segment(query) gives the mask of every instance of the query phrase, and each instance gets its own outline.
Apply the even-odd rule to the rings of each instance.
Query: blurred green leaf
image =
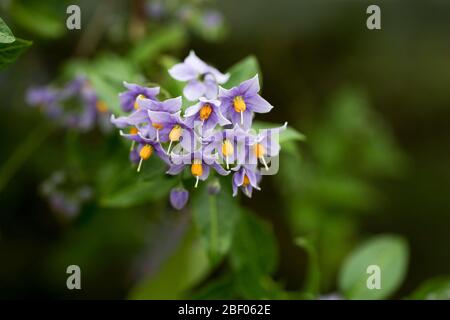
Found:
[[[210,269],[209,260],[202,245],[195,235],[194,229],[187,232],[187,233],[178,249],[173,254],[160,268],[158,273],[150,276],[137,285],[131,292],[129,297],[132,299],[177,299],[186,298],[184,294],[206,276]]]
[[[4,21],[0,18],[0,43],[11,43],[15,41],[15,38],[11,31]]]
[[[339,277],[339,287],[342,294],[349,299],[381,299],[389,297],[401,284],[407,272],[408,258],[408,247],[405,241],[401,237],[392,235],[380,235],[364,243],[354,250],[346,260],[343,265]],[[381,289],[369,289],[367,285],[367,280],[372,275],[367,273],[367,268],[372,265],[380,267]]]
[[[210,281],[205,287],[198,290],[192,294],[189,295],[189,298],[196,300],[202,300],[233,299],[235,298],[235,291],[234,280],[230,273],[214,281]]]
[[[56,38],[64,34],[66,28],[65,23],[66,19],[65,14],[65,2],[58,0],[45,1],[31,0],[16,0],[11,3],[10,13],[15,22],[27,30],[43,37],[52,38]]]
[[[169,194],[171,188],[176,184],[176,180],[171,178],[164,174],[164,168],[165,164],[160,160],[152,157],[144,163],[141,172],[137,173],[131,165],[124,164],[122,160],[129,160],[125,155],[120,161],[116,159],[103,166],[99,172],[98,179],[99,204],[104,207],[125,208],[135,206],[161,199]]]
[[[170,49],[174,49],[183,47],[186,41],[186,33],[182,26],[178,25],[173,25],[160,29],[153,33],[151,33],[145,38],[136,44],[136,45],[131,51],[129,55],[130,60],[137,64],[148,64],[152,62],[158,54]]]
[[[257,60],[254,56],[250,56],[239,62],[233,66],[228,70],[230,77],[226,84],[223,86],[228,89],[238,85],[243,81],[247,80],[254,77],[257,73],[259,76],[259,81],[262,86],[262,76],[259,65]]]
[[[242,210],[240,218],[237,223],[230,253],[230,260],[232,265],[235,270],[239,270],[244,268],[248,268],[253,272],[257,274],[269,274],[273,272],[277,265],[278,255],[276,241],[273,233],[269,225],[263,220],[257,216],[246,211]]]
[[[284,130],[281,130],[279,136],[279,141],[280,145],[284,144],[291,141],[305,141],[307,137],[295,129],[289,126]],[[267,122],[259,121],[257,120],[253,122],[252,128],[256,130],[273,129],[282,127],[282,125],[279,125]]]
[[[139,74],[135,67],[127,60],[114,55],[106,54],[108,55],[103,55],[92,61],[74,60],[67,64],[64,69],[64,74],[68,77],[73,77],[81,74],[87,76],[100,99],[105,102],[109,110],[116,115],[122,115],[123,111],[120,107],[120,101],[118,97],[119,93],[124,91],[123,81],[133,82],[139,79]]]
[[[234,229],[235,231],[235,222],[239,217],[240,209],[237,204],[236,199],[232,197],[231,192],[228,188],[222,187],[220,193],[216,195],[209,194],[207,186],[202,186],[200,190],[196,190],[192,203],[192,208],[194,219],[204,245],[211,260],[212,264],[216,264],[228,251],[231,245]]]
[[[14,42],[10,43],[0,43],[0,70],[4,68],[15,61],[32,43],[31,41],[24,40],[17,38]]]
[[[316,298],[320,292],[320,270],[317,251],[314,245],[309,239],[305,238],[295,238],[295,244],[304,249],[308,254],[308,265],[306,273],[306,278],[304,287],[301,293],[306,295],[310,295]]]
[[[410,299],[421,300],[450,300],[450,277],[436,277],[438,278],[429,279],[413,292],[409,297]]]

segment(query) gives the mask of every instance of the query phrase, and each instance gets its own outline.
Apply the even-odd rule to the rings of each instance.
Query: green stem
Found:
[[[218,216],[216,202],[217,200],[215,196],[209,196],[210,213],[211,231],[211,240],[210,238],[211,246],[211,257],[214,262],[218,251],[217,245],[218,233],[218,225],[217,214]]]
[[[20,168],[26,161],[30,156],[41,144],[50,134],[53,130],[53,127],[50,127],[46,124],[41,124],[33,130],[25,140],[16,149],[9,158],[3,165],[0,169],[0,193],[9,181]]]

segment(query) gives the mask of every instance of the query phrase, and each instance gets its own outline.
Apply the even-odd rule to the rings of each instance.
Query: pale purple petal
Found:
[[[273,107],[272,105],[259,95],[255,95],[253,96],[248,98],[247,97],[245,101],[248,109],[254,112],[259,113],[266,113],[270,111]]]
[[[173,188],[170,193],[170,202],[173,208],[180,210],[186,206],[189,197],[189,193],[186,189],[182,188]]]
[[[197,78],[199,74],[196,70],[189,65],[185,63],[178,63],[168,70],[171,77],[179,81],[188,81]]]
[[[198,100],[198,98],[204,95],[206,89],[204,84],[201,82],[197,80],[192,80],[188,82],[183,91],[184,96],[189,100],[192,101]]]

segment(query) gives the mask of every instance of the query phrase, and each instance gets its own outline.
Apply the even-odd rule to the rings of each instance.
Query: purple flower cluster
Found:
[[[169,74],[178,81],[186,82],[183,93],[186,99],[193,104],[182,113],[182,96],[162,101],[158,99],[159,88],[148,88],[133,84],[125,83],[126,91],[120,94],[121,106],[124,111],[135,110],[130,114],[120,117],[111,116],[111,122],[119,128],[122,136],[132,141],[130,158],[140,172],[143,162],[155,154],[169,166],[167,174],[178,175],[188,168],[195,179],[195,187],[202,181],[208,179],[211,169],[223,176],[233,173],[232,181],[233,195],[237,195],[239,188],[250,198],[254,189],[260,190],[261,170],[269,171],[268,158],[277,156],[280,148],[276,135],[286,127],[261,130],[257,133],[251,129],[254,113],[266,113],[273,109],[271,105],[259,95],[260,87],[257,75],[230,89],[219,86],[227,82],[229,76],[206,64],[191,51],[188,57],[181,63],[175,65],[169,70]],[[170,200],[174,208],[181,209],[187,203],[188,193],[183,187],[178,187],[171,192]]]
[[[77,129],[81,131],[88,131],[92,129],[97,121],[102,128],[107,129],[110,125],[108,121],[109,117],[109,113],[107,105],[97,97],[94,90],[87,79],[82,76],[78,76],[61,88],[56,88],[51,86],[33,87],[27,91],[26,99],[28,104],[34,107],[37,107],[51,119],[65,127]]]

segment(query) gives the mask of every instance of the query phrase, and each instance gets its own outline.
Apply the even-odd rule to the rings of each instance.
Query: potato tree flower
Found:
[[[49,117],[65,127],[77,129],[81,131],[87,131],[92,129],[97,121],[101,126],[105,126],[105,119],[109,118],[109,113],[107,105],[98,98],[94,90],[87,79],[82,76],[78,76],[61,88],[54,88],[49,86],[32,88],[27,91],[27,103],[32,106],[38,106]]]
[[[148,130],[141,130],[136,133],[124,133],[121,130],[121,136],[138,143],[137,151],[139,152],[139,159],[137,171],[139,172],[141,168],[143,160],[147,160],[153,155],[154,151],[161,159],[167,163],[170,163],[169,158],[166,154],[165,150],[162,147],[160,143],[151,138],[146,137],[145,135],[148,135]]]
[[[186,166],[190,166],[191,174],[196,178],[195,187],[197,187],[199,180],[204,181],[208,178],[210,171],[210,166],[219,174],[224,176],[229,174],[230,172],[225,170],[218,162],[216,157],[213,155],[207,155],[202,152],[202,150],[197,150],[199,151],[189,152],[185,154],[171,154],[171,161],[172,163],[167,173],[171,175],[176,175],[182,172]]]
[[[220,110],[220,101],[213,99],[208,99],[200,97],[198,103],[186,109],[184,116],[186,118],[185,123],[190,127],[194,128],[195,122],[201,123],[203,127],[203,130],[207,131],[216,127],[216,125],[224,126],[232,123],[223,116]]]
[[[181,174],[187,167],[195,180],[194,188],[198,187],[199,182],[208,179],[212,167],[217,174],[225,176],[233,172],[231,183],[234,197],[240,188],[246,196],[251,197],[254,189],[260,190],[259,183],[263,173],[259,167],[261,163],[267,171],[269,159],[279,154],[280,148],[278,137],[280,132],[286,128],[287,123],[281,127],[254,132],[251,127],[254,113],[267,113],[274,107],[259,95],[260,88],[258,75],[230,89],[225,89],[217,85],[226,82],[228,77],[202,61],[192,51],[183,63],[177,64],[169,70],[173,78],[187,82],[183,93],[193,101],[182,111],[182,96],[161,101],[154,94],[153,98],[148,94],[144,97],[134,96],[129,101],[135,110],[128,115],[117,118],[111,115],[111,122],[120,129],[123,136],[133,141],[130,152],[130,160],[137,165],[139,171],[143,161],[147,159],[154,153],[170,166],[166,173],[170,175],[179,175],[180,179],[184,179]],[[189,197],[188,191],[181,187],[173,188],[170,194],[170,201],[173,207],[179,210],[184,207]],[[219,193],[221,188],[217,177],[212,183],[208,183],[207,188],[211,194]],[[130,91],[147,92],[145,87],[129,87]]]
[[[228,74],[223,74],[215,68],[210,66],[197,57],[193,50],[183,62],[175,65],[169,70],[169,74],[175,79],[179,81],[187,82],[187,84],[184,88],[183,93],[186,98],[191,101],[196,101],[201,97],[205,97],[209,99],[214,99],[217,97],[218,89],[218,84],[223,84],[228,80],[229,76]]]
[[[241,188],[245,195],[251,198],[252,194],[253,188],[260,190],[258,184],[261,179],[261,175],[255,170],[257,170],[256,166],[248,165],[239,165],[231,170],[235,171],[232,178],[233,196],[236,196],[238,192],[238,188]]]
[[[274,107],[258,94],[260,90],[258,75],[256,76],[239,84],[239,85],[228,90],[221,87],[219,87],[219,98],[221,102],[221,108],[222,114],[230,120],[234,124],[238,124],[245,129],[249,129],[251,126],[254,113],[267,113]]]
[[[149,88],[138,85],[139,84],[128,83],[124,81],[123,84],[128,90],[119,94],[120,102],[122,110],[126,112],[130,112],[134,109],[138,109],[139,108],[137,100],[142,99],[148,99],[155,100],[160,91],[160,87]]]
[[[185,189],[181,187],[176,187],[171,190],[170,195],[170,202],[173,208],[180,210],[186,206],[189,196],[189,192]]]
[[[280,150],[279,139],[279,133],[287,128],[287,121],[283,126],[278,128],[268,129],[261,130],[254,140],[252,142],[251,147],[253,154],[264,166],[266,170],[269,170],[265,157],[274,157],[278,155]]]

